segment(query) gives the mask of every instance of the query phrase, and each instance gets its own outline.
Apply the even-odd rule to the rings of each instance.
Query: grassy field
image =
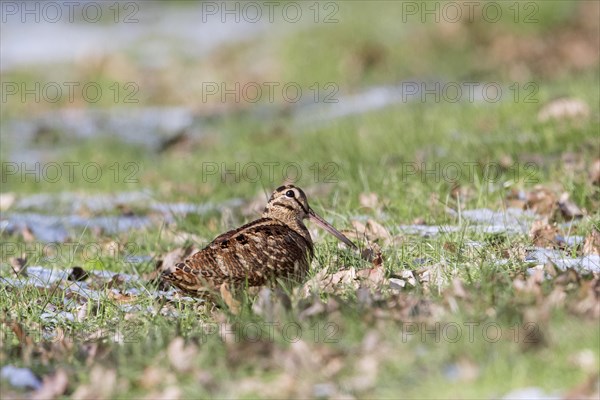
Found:
[[[73,64],[23,67],[3,72],[2,82],[73,81],[139,83],[139,104],[67,102],[23,102],[12,98],[2,104],[2,197],[16,199],[2,209],[2,220],[27,212],[59,216],[142,216],[151,222],[142,228],[116,232],[92,227],[68,231],[68,239],[50,246],[37,236],[35,228],[9,230],[2,224],[2,253],[0,275],[0,364],[30,369],[38,378],[40,387],[18,388],[3,378],[1,398],[37,397],[110,398],[286,398],[498,398],[529,387],[528,397],[596,398],[599,390],[600,288],[598,273],[582,268],[565,269],[527,259],[528,253],[543,246],[569,259],[600,253],[600,191],[594,169],[600,153],[598,2],[522,2],[518,19],[503,2],[503,17],[493,24],[477,14],[473,21],[423,23],[396,2],[340,2],[336,24],[314,23],[218,47],[200,62],[181,54],[158,67],[147,67],[134,46],[112,55]],[[380,262],[352,253],[310,226],[317,252],[307,283],[284,295],[265,289],[238,294],[239,308],[159,295],[153,273],[166,253],[187,246],[201,247],[221,233],[259,216],[266,194],[287,179],[308,190],[310,205],[363,248],[381,249]],[[39,129],[30,142],[21,142],[12,121],[31,120],[65,109],[89,110],[117,107],[127,111],[142,107],[181,106],[192,110],[198,121],[156,149],[125,140],[131,132],[80,139],[59,130]],[[278,95],[273,102],[220,102],[217,96],[201,101],[202,82],[259,82],[297,83],[304,91],[299,104],[288,104]],[[348,105],[350,96],[361,96],[373,87],[410,88],[424,83],[430,94],[418,93],[384,107],[318,122],[319,113],[302,114],[302,110],[325,110]],[[37,266],[58,270],[106,270],[140,278],[131,282],[90,277],[84,281],[99,297],[73,294],[74,280],[16,287],[13,280],[35,276],[26,269]],[[102,173],[96,181],[76,167],[73,180],[23,177],[17,153],[53,149],[40,164],[74,162],[97,165]],[[506,210],[509,206],[534,212],[530,218],[540,223],[519,233],[487,232],[461,213],[474,209]],[[72,208],[70,198],[145,192],[148,198],[108,209]],[[230,204],[232,198],[241,202],[202,213],[177,214],[168,222],[152,203]],[[458,229],[429,236],[407,233],[405,226],[449,226]],[[47,193],[49,208],[38,205],[20,209],[18,200]],[[576,219],[558,205],[563,192],[582,212]],[[453,89],[477,81],[473,102],[464,90],[457,102]],[[576,113],[567,116],[557,98],[567,98]],[[28,258],[19,276],[14,273],[22,253]],[[63,203],[52,197],[70,192]],[[484,84],[492,88],[481,99]],[[323,102],[328,95],[338,103]]]

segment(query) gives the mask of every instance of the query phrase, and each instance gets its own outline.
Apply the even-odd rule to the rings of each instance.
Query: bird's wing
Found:
[[[296,276],[301,273],[305,273],[308,268],[308,260],[312,253],[312,243],[308,243],[304,238],[277,220],[262,218],[232,231],[220,235],[202,250],[180,263],[162,276],[186,291],[200,291],[208,289],[218,289],[222,283],[253,286],[261,285],[273,277]]]

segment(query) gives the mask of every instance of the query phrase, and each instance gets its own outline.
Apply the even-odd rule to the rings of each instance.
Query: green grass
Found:
[[[577,4],[569,2],[539,2],[538,24],[514,24],[505,18],[488,33],[484,21],[464,25],[448,39],[441,24],[400,23],[402,10],[382,1],[374,8],[360,1],[340,4],[340,24],[313,26],[218,49],[202,66],[175,59],[179,72],[166,83],[156,74],[157,87],[169,87],[163,97],[141,92],[142,105],[198,105],[190,91],[209,70],[231,80],[298,82],[304,87],[332,82],[340,86],[339,97],[376,85],[396,85],[406,80],[498,82],[504,90],[501,102],[407,102],[313,126],[298,127],[281,104],[274,104],[269,118],[241,110],[202,120],[202,140],[161,153],[113,139],[74,140],[57,131],[51,146],[58,149],[55,162],[98,163],[103,174],[98,182],[88,182],[78,173],[72,182],[25,179],[18,175],[5,176],[7,165],[3,164],[2,193],[13,192],[20,197],[40,193],[76,192],[91,195],[148,189],[156,201],[205,203],[240,198],[248,202],[277,187],[285,179],[283,167],[296,162],[302,173],[296,184],[316,191],[310,205],[339,228],[351,229],[351,219],[373,218],[396,236],[399,226],[421,218],[429,225],[457,223],[445,209],[504,208],[510,190],[530,190],[539,184],[559,194],[565,191],[587,215],[566,234],[584,236],[600,228],[599,189],[588,180],[588,169],[600,152],[599,66],[553,74],[528,59],[522,62],[528,72],[521,80],[509,66],[489,61],[494,36],[508,35],[536,40],[579,24]],[[551,394],[563,394],[598,374],[598,317],[579,309],[595,276],[583,273],[574,280],[567,272],[533,284],[518,249],[534,247],[530,236],[483,235],[466,230],[427,238],[403,235],[401,243],[382,245],[383,266],[389,278],[411,269],[417,276],[424,265],[443,264],[441,287],[416,282],[395,293],[387,287],[374,290],[338,285],[334,293],[319,291],[305,297],[298,288],[290,293],[291,307],[288,311],[275,298],[271,317],[277,322],[272,338],[253,341],[243,335],[250,323],[268,327],[269,317],[256,312],[256,294],[241,294],[241,314],[206,304],[162,301],[146,294],[157,289],[154,282],[137,283],[141,293],[126,303],[152,312],[124,312],[107,288],[99,301],[89,301],[81,321],[42,322],[50,305],[62,312],[70,300],[61,289],[15,289],[0,283],[0,363],[27,367],[42,377],[64,368],[69,378],[67,397],[86,385],[98,392],[92,371],[116,370],[116,389],[106,397],[158,397],[163,391],[177,386],[181,398],[214,397],[337,397],[347,394],[359,398],[496,398],[518,388],[536,386]],[[154,270],[157,258],[182,245],[174,240],[174,232],[197,235],[200,247],[222,232],[257,216],[234,211],[231,215],[214,212],[177,218],[175,223],[111,235],[88,230],[59,245],[58,258],[45,253],[43,245],[26,243],[22,235],[3,232],[0,277],[13,277],[8,258],[21,255],[12,249],[27,249],[28,264],[60,269],[78,266],[144,276]],[[321,234],[309,279],[316,280],[325,268],[329,274],[372,267]],[[536,116],[541,107],[560,95],[580,99],[590,106],[589,117],[541,123]],[[107,84],[131,80],[129,73],[92,66],[65,66],[65,71]],[[180,371],[168,361],[169,345],[180,335],[193,350],[189,368]],[[63,105],[10,104],[2,110],[3,119],[22,118]],[[5,74],[2,79],[28,82],[50,78],[53,69],[26,69]],[[515,101],[509,87],[517,82],[522,90],[529,81],[535,84],[534,102]],[[246,74],[246,64],[255,52],[270,56],[271,68]],[[376,192],[381,207],[376,211],[360,205],[359,195]],[[509,157],[512,162],[493,179],[485,178],[486,168]],[[263,176],[255,180],[240,175],[249,162],[259,164]],[[491,324],[503,332],[497,341],[486,340],[480,327]],[[10,326],[19,322],[33,341],[21,343]],[[284,329],[296,323],[303,339],[292,344]],[[128,252],[153,259],[137,265],[124,260]],[[441,173],[458,164],[461,178],[447,180]],[[97,242],[103,250],[98,257],[84,254],[88,244]],[[448,340],[450,326],[461,326],[463,335],[455,342]],[[3,139],[0,155],[6,160],[14,149]],[[136,165],[132,182],[125,180],[128,162]],[[2,384],[2,397],[23,394]],[[581,165],[573,167],[562,160],[571,153]],[[228,329],[229,341],[211,329],[217,326]],[[118,254],[110,254],[106,247],[113,241],[120,245]],[[592,365],[577,360],[591,350]],[[221,177],[221,168],[235,169],[239,173]],[[132,211],[144,215],[148,204],[140,204]],[[451,192],[458,184],[464,191],[458,199]],[[532,336],[531,326],[537,327],[544,340]],[[132,71],[149,74],[132,61]],[[48,334],[63,334],[65,340],[52,340]],[[49,143],[37,143],[27,147],[40,150]],[[219,168],[218,174],[208,174],[207,165]],[[469,326],[475,326],[473,341],[467,335]],[[457,281],[464,287],[464,296],[456,290]],[[568,250],[572,257],[581,253],[578,248]],[[268,165],[274,165],[274,176],[268,175]]]

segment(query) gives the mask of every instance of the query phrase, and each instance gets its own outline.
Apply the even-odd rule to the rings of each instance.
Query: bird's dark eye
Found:
[[[285,195],[290,198],[294,198],[295,196],[295,194],[293,190],[288,190]]]

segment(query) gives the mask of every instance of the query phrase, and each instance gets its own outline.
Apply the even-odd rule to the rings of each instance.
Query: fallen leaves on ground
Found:
[[[167,351],[168,358],[172,366],[176,371],[183,372],[190,371],[194,363],[194,361],[197,357],[198,350],[196,346],[192,344],[186,344],[184,339],[182,337],[174,338],[169,345]]]
[[[581,315],[586,315],[595,319],[600,319],[600,279],[597,275],[594,279],[587,281],[583,281],[579,289],[579,300],[570,306],[571,311]]]
[[[554,191],[541,185],[537,185],[530,191],[526,195],[526,207],[538,214],[545,216],[549,216],[553,215],[557,207],[557,197]]]
[[[596,159],[591,165],[588,173],[590,182],[596,186],[600,186],[600,159]]]
[[[188,257],[199,251],[198,247],[192,246],[188,246],[186,247],[179,247],[169,252],[162,257],[157,263],[157,270],[160,272],[169,270],[175,267],[176,264],[181,262]]]
[[[547,219],[534,221],[530,230],[529,235],[530,239],[536,246],[548,248],[557,248],[558,246],[556,238],[558,234],[558,227],[555,225],[549,223]]]
[[[357,220],[353,220],[352,224],[354,228],[354,232],[348,232],[351,238],[354,238],[360,240],[365,238],[370,242],[381,240],[388,244],[392,240],[392,236],[389,232],[384,226],[372,219],[370,219],[364,224]]]
[[[363,207],[375,210],[379,208],[380,206],[379,198],[377,194],[375,193],[369,192],[371,193],[361,193],[359,196],[359,204]]]
[[[24,241],[27,243],[33,243],[35,240],[35,236],[33,233],[33,232],[29,226],[25,226],[20,232]]]
[[[27,258],[25,254],[20,257],[11,257],[9,260],[12,270],[15,274],[16,275],[27,276],[26,266],[27,264]]]
[[[117,374],[115,369],[102,367],[97,365],[92,368],[89,377],[90,382],[79,386],[72,395],[72,398],[89,400],[102,399],[109,399],[113,397],[113,395],[117,389]]]
[[[445,281],[445,277],[444,277],[447,267],[445,263],[440,262],[435,264],[425,266],[418,269],[413,272],[419,281],[423,285],[426,290],[437,289],[435,290],[441,291],[442,286]]]
[[[360,270],[356,272],[356,277],[367,283],[370,287],[377,288],[387,283],[385,275],[385,270],[383,264],[383,260],[380,248],[376,245],[372,243],[372,247],[369,249],[369,253],[367,258],[371,263],[372,267]]]
[[[44,376],[43,379],[41,388],[40,388],[33,393],[31,398],[34,400],[43,400],[54,399],[64,394],[68,386],[69,380],[66,372],[62,369],[58,369],[57,371],[50,375]]]
[[[600,255],[600,231],[594,228],[591,232],[585,239],[583,249],[583,255],[590,255],[594,254],[596,255]]]
[[[565,192],[559,197],[558,203],[560,210],[565,218],[568,219],[580,218],[584,215],[583,211],[569,198],[569,194]]]
[[[352,267],[346,269],[342,269],[334,273],[328,273],[327,269],[322,269],[311,279],[305,283],[303,292],[307,296],[314,291],[325,293],[339,293],[351,289],[357,289],[359,285],[356,279],[356,269]]]

